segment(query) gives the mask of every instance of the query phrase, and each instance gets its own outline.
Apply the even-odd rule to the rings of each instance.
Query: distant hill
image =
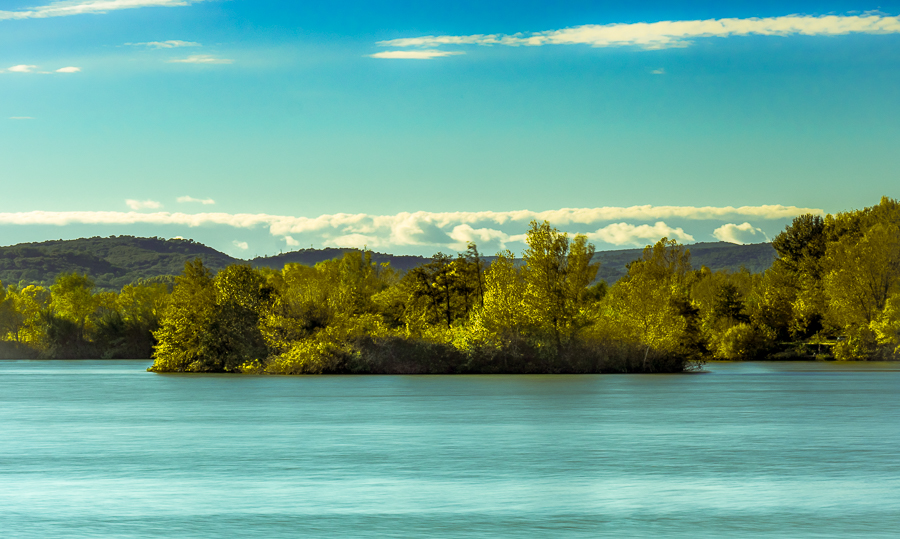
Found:
[[[163,275],[181,274],[185,261],[201,258],[205,265],[216,271],[229,265],[241,261],[192,240],[132,237],[134,236],[110,236],[20,244],[7,247],[0,247],[0,282],[7,284],[23,282],[49,285],[57,275],[64,272],[86,273],[92,277],[99,288],[116,290],[137,280]]]
[[[281,268],[289,262],[309,265],[339,257],[351,249],[305,249],[267,257],[258,257],[248,261],[234,258],[192,240],[135,237],[131,236],[110,236],[20,244],[0,248],[0,281],[5,285],[15,283],[50,285],[58,274],[65,272],[87,273],[93,278],[98,288],[116,290],[135,281],[166,275],[181,274],[185,262],[199,257],[212,270],[217,271],[233,263],[248,263],[255,267]],[[713,270],[737,270],[742,266],[753,272],[760,272],[770,267],[777,255],[770,244],[738,245],[721,242],[717,243],[700,243],[689,246],[694,267],[706,266]],[[594,260],[602,262],[598,277],[611,284],[625,274],[627,264],[641,256],[642,249],[613,250],[595,253]],[[388,262],[397,269],[405,271],[429,261],[427,257],[373,253],[372,257],[375,262]],[[485,257],[487,263],[495,257]]]
[[[320,262],[342,257],[345,252],[357,250],[346,248],[326,248],[322,249],[304,249],[267,257],[258,257],[249,261],[253,267],[268,267],[281,270],[287,263],[297,263],[312,266]],[[404,255],[393,255],[382,253],[372,252],[372,261],[379,263],[389,262],[392,267],[405,272],[431,260],[427,257]]]
[[[710,243],[698,243],[686,246],[691,254],[692,266],[696,269],[705,266],[714,271],[725,270],[736,271],[743,267],[754,273],[760,273],[769,268],[778,256],[771,243],[740,245],[724,242],[712,242]],[[641,257],[644,249],[626,249],[628,250],[601,251],[596,253],[593,260],[601,262],[601,267],[597,277],[611,284],[626,274],[628,263]]]

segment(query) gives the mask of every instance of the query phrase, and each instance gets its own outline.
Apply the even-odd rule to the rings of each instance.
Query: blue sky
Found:
[[[665,234],[687,243],[702,241],[758,242],[774,236],[794,215],[808,211],[834,212],[875,204],[882,195],[898,197],[897,157],[900,153],[900,5],[852,2],[565,2],[302,2],[227,0],[4,0],[0,6],[0,244],[114,234],[190,237],[242,258],[311,246],[364,246],[395,253],[451,252],[472,238],[490,253],[506,246],[518,252],[529,219],[546,218],[561,229],[588,235],[600,250],[641,246]]]

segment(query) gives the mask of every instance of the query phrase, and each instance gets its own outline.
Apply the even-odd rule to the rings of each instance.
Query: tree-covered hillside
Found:
[[[343,248],[326,248],[322,249],[304,249],[267,257],[258,257],[249,261],[254,268],[267,267],[279,270],[289,263],[297,263],[309,266],[314,266],[318,263],[343,257],[346,252],[358,251],[357,249]],[[404,272],[428,262],[428,258],[419,256],[403,255],[394,255],[375,252],[371,252],[372,261],[379,264],[388,262],[393,268]]]
[[[61,273],[88,274],[99,289],[118,290],[127,284],[163,275],[178,275],[183,271],[185,262],[200,258],[206,267],[215,272],[232,264],[244,262],[192,240],[112,236],[28,243],[0,248],[0,282],[7,284],[30,284],[49,285]],[[737,245],[726,243],[701,243],[689,246],[696,267],[705,266],[714,271],[725,270],[737,271],[742,266],[754,273],[759,273],[769,268],[777,255],[771,244]],[[267,257],[259,257],[248,261],[252,267],[280,269],[290,262],[310,266],[340,257],[354,249],[325,248],[300,250]],[[602,263],[597,277],[611,284],[627,274],[627,264],[642,257],[642,248],[597,252],[592,261]],[[429,262],[428,257],[397,255],[372,252],[372,261],[379,264],[389,262],[394,269],[405,272]],[[496,257],[485,256],[483,260],[490,264]]]
[[[705,266],[714,271],[739,271],[742,267],[753,273],[761,273],[771,267],[777,256],[776,252],[771,243],[765,243],[746,245],[739,245],[723,242],[699,243],[686,246],[690,251],[693,265],[698,268]],[[615,282],[627,274],[627,264],[642,257],[643,248],[622,250],[596,252],[593,261],[602,263],[597,277],[611,284]]]
[[[58,274],[72,272],[89,275],[100,289],[118,290],[123,286],[140,279],[145,279],[161,275],[176,275],[182,272],[186,261],[200,257],[206,266],[216,271],[240,261],[216,250],[191,240],[135,237],[131,236],[87,237],[75,240],[57,240],[0,247],[0,283],[51,284]]]

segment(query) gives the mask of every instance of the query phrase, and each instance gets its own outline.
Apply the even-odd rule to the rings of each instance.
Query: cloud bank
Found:
[[[46,5],[27,8],[16,11],[0,11],[0,20],[11,20],[54,17],[75,15],[104,13],[112,11],[145,7],[166,7],[185,6],[204,1],[202,0],[63,0],[50,3]]]
[[[527,210],[499,212],[404,212],[393,215],[347,214],[329,214],[311,217],[258,214],[156,212],[131,212],[96,211],[0,213],[0,225],[173,225],[185,227],[222,226],[243,229],[267,228],[269,233],[292,247],[311,242],[329,246],[348,247],[392,248],[415,246],[432,249],[463,249],[467,241],[475,241],[486,252],[506,248],[507,244],[522,242],[531,220],[547,221],[564,231],[586,234],[590,240],[617,246],[639,246],[654,242],[663,236],[683,242],[693,242],[695,236],[681,228],[669,225],[663,219],[698,222],[697,227],[705,227],[703,221],[725,221],[738,219],[767,220],[789,219],[805,213],[824,215],[820,209],[775,205],[735,207],[647,206],[587,208],[568,208],[538,212]],[[761,230],[746,222],[741,225],[728,224],[720,227],[713,233],[719,240],[743,242],[748,238],[764,238]],[[157,201],[127,200],[132,210],[155,209],[161,206]]]
[[[678,21],[662,21],[647,23],[619,23],[600,25],[585,25],[562,29],[528,33],[426,36],[396,39],[378,42],[379,46],[394,47],[437,47],[449,45],[496,45],[519,46],[568,45],[580,44],[598,47],[634,46],[645,50],[686,47],[699,38],[757,35],[772,36],[833,36],[857,33],[872,34],[891,34],[900,33],[900,17],[874,14],[848,16],[834,15],[821,16],[793,15],[765,18],[732,18]]]

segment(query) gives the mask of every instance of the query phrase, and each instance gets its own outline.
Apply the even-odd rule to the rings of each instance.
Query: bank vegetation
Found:
[[[95,292],[87,275],[61,274],[52,286],[0,287],[0,357],[89,358],[154,358],[154,372],[224,372],[266,374],[379,373],[546,373],[679,372],[696,369],[706,360],[817,359],[856,360],[892,360],[900,358],[900,204],[886,197],[876,206],[829,216],[802,215],[772,242],[780,257],[763,273],[715,271],[693,267],[687,247],[663,238],[629,265],[627,274],[611,286],[595,281],[599,265],[591,262],[595,250],[581,234],[571,237],[542,222],[533,222],[527,235],[527,249],[519,259],[506,250],[486,265],[475,244],[455,256],[438,253],[429,262],[403,273],[372,261],[371,253],[355,251],[314,266],[288,264],[279,270],[234,264],[213,274],[199,259],[188,263],[179,277],[136,282],[116,292]]]

